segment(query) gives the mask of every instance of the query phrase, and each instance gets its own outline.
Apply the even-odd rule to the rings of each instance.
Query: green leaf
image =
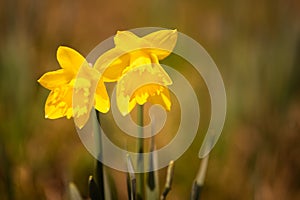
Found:
[[[132,162],[129,153],[127,156],[127,167],[128,171],[127,176],[127,182],[128,198],[130,200],[135,200],[137,195],[136,190],[136,179],[134,171]]]

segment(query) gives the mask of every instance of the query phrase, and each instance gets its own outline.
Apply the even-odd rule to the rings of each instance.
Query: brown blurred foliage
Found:
[[[87,180],[93,169],[94,161],[80,141],[71,119],[48,120],[44,119],[43,107],[48,92],[37,84],[36,80],[45,72],[58,69],[55,53],[58,46],[67,45],[86,55],[100,42],[120,30],[154,26],[177,29],[195,39],[206,48],[218,66],[224,79],[228,100],[228,109],[227,118],[223,133],[211,155],[202,199],[300,199],[300,193],[300,78],[300,3],[295,0],[282,1],[260,0],[206,2],[191,0],[140,1],[132,0],[117,1],[75,0],[50,1],[26,0],[1,0],[0,5],[0,96],[0,199],[65,199],[66,189],[69,181],[74,181],[85,198],[87,194]],[[198,139],[176,163],[174,183],[169,199],[188,199],[192,184],[200,161],[197,156],[199,145]],[[120,199],[124,199],[126,195],[125,178],[123,173],[109,170],[114,178]],[[193,83],[200,92],[204,90],[201,84]],[[165,169],[159,171],[163,181]],[[200,129],[205,131],[205,126]]]

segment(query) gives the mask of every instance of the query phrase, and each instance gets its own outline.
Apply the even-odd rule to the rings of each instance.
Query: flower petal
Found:
[[[176,44],[177,40],[178,33],[176,29],[174,30],[162,30],[151,33],[143,37],[150,45],[151,43],[151,49],[147,50],[151,53],[155,54],[158,58],[160,60],[161,60],[168,56],[173,50]]]
[[[60,118],[66,116],[69,118],[72,116],[72,89],[69,85],[64,87],[56,88],[57,89],[51,91],[46,101],[45,106],[45,117],[51,119],[55,119]]]
[[[95,93],[98,81],[100,77],[100,73],[95,69],[91,67],[86,63],[81,67],[81,68],[78,73],[78,75],[76,79],[74,84],[73,99],[73,115],[75,123],[77,127],[81,128],[85,125],[89,118],[90,114],[90,112],[95,103],[94,98]],[[106,88],[102,88],[100,89],[104,89]]]
[[[170,85],[172,84],[172,80],[169,76],[168,74],[163,68],[160,64],[158,60],[158,57],[154,54],[150,54],[150,58],[151,57],[153,72],[154,70],[156,75],[157,73],[157,77],[158,75],[163,81],[165,86],[166,85]]]
[[[137,36],[133,33],[129,31],[118,31],[114,38],[114,40],[116,47],[125,52],[130,52],[134,50],[144,48],[151,47],[151,45],[144,39]]]
[[[121,75],[122,77],[123,72],[126,68],[128,66],[128,62],[124,62],[123,59],[118,59],[114,62],[104,71],[103,76],[103,81],[106,82],[115,82],[120,79]]]
[[[85,60],[85,58],[79,53],[75,50],[71,48],[63,46],[60,46],[57,51],[57,59],[61,67],[64,69],[71,71],[72,71],[75,75]]]
[[[52,90],[57,87],[60,87],[69,83],[72,79],[72,74],[68,73],[65,69],[59,69],[59,70],[48,72],[43,75],[38,81],[42,86],[50,90]]]
[[[171,103],[170,96],[168,88],[164,87],[163,88],[160,93],[159,95],[154,95],[149,97],[148,102],[151,102],[153,104],[157,104],[161,105],[168,111],[170,111],[171,107]]]
[[[124,69],[128,66],[129,66],[129,61],[130,57],[125,53],[119,49],[115,48],[114,48],[110,50],[101,55],[96,61],[94,67],[96,69],[101,73],[103,74],[103,78],[104,82],[114,82],[118,80],[122,75]]]
[[[105,86],[103,82],[103,80],[99,80],[96,90],[95,95],[95,109],[103,113],[107,113],[109,111],[110,105],[109,99]]]
[[[159,95],[163,88],[161,85],[155,84],[149,84],[141,87],[136,90],[133,95],[132,98],[135,98],[137,103],[141,105],[145,104],[148,100],[149,97]]]
[[[135,51],[134,51],[129,54],[130,56],[130,65],[129,69],[130,68],[138,67],[143,65],[147,65],[151,64],[151,60],[148,54],[146,53],[142,50],[137,50]]]

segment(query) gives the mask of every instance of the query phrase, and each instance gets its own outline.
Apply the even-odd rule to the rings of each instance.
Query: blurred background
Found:
[[[45,72],[60,69],[56,59],[56,49],[61,45],[72,47],[86,56],[95,46],[105,39],[115,34],[117,30],[124,30],[140,27],[154,27],[175,28],[193,38],[203,46],[215,61],[223,77],[227,93],[228,107],[227,117],[224,129],[219,141],[211,153],[202,199],[300,199],[300,35],[300,2],[295,0],[260,0],[204,2],[195,0],[184,1],[174,0],[161,0],[143,1],[129,0],[119,1],[113,0],[107,1],[53,0],[49,1],[27,0],[1,0],[0,5],[0,141],[0,199],[66,199],[67,184],[72,181],[76,184],[83,197],[88,197],[87,184],[88,176],[93,173],[94,159],[82,145],[75,129],[73,121],[65,119],[53,120],[44,119],[44,104],[49,92],[37,83],[37,79]],[[168,199],[189,199],[192,184],[198,169],[200,161],[197,155],[201,141],[200,135],[184,155],[176,162],[173,186]],[[199,98],[202,118],[206,119],[200,124],[199,135],[204,134],[209,120],[209,97],[204,82],[196,82],[190,78]],[[106,169],[114,179],[119,199],[126,199],[126,178],[124,174],[111,169]],[[176,58],[171,57],[162,62],[173,64],[187,76],[193,75],[193,71],[183,62],[175,62]],[[163,188],[166,169],[161,169],[159,172]]]

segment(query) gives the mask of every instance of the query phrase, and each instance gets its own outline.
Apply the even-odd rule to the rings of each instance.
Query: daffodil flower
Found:
[[[99,57],[95,64],[95,68],[99,70],[103,75],[104,82],[113,82],[117,81],[117,88],[116,92],[117,98],[117,105],[120,111],[124,115],[129,114],[136,104],[142,105],[148,102],[162,105],[166,110],[170,110],[171,106],[169,91],[167,86],[173,84],[171,79],[159,63],[159,61],[167,57],[171,53],[175,46],[177,39],[177,30],[160,30],[147,35],[143,37],[139,37],[128,31],[118,31],[114,39],[115,44],[116,46]],[[107,62],[112,59],[114,60],[107,66]]]
[[[87,102],[91,95],[91,89],[95,90],[94,101],[92,101],[92,105],[98,110],[103,113],[109,112],[109,100],[106,89],[102,80],[103,79],[98,80],[99,72],[90,66],[82,55],[81,55],[76,51],[68,47],[60,46],[57,51],[57,59],[62,69],[45,73],[38,81],[43,86],[51,91],[45,103],[45,117],[51,119],[57,119],[65,116],[69,119],[73,116],[78,120],[78,127],[82,127],[86,122],[86,116],[85,120],[81,120],[81,116],[89,115],[90,109],[90,105],[79,106],[82,104],[77,104],[78,107],[72,108],[73,92],[78,93],[77,97],[81,99],[80,101]],[[81,77],[77,77],[79,69],[83,72]],[[91,88],[92,84],[97,88]]]

